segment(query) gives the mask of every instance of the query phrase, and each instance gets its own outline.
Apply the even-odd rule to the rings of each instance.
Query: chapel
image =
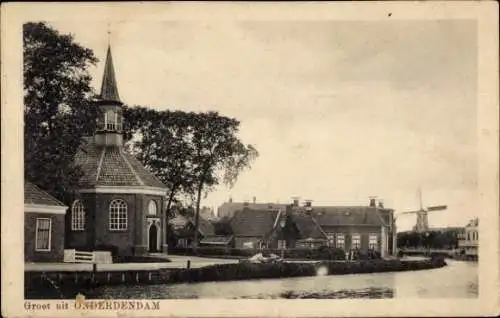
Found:
[[[72,202],[66,220],[66,248],[89,250],[111,250],[117,255],[141,255],[158,252],[167,252],[165,204],[166,186],[134,157],[124,150],[123,123],[123,105],[120,99],[110,46],[108,46],[101,88],[100,98],[97,103],[102,110],[102,115],[98,120],[97,128],[93,135],[89,137],[76,156],[76,164],[80,165],[84,174],[79,181],[79,189]]]

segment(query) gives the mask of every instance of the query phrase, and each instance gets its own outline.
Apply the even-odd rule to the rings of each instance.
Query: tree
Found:
[[[83,140],[83,136],[87,135],[94,130],[99,109],[91,103],[94,93],[90,85],[91,77],[88,72],[88,67],[98,62],[92,50],[85,48],[74,42],[73,36],[61,34],[43,22],[35,23],[30,22],[23,25],[24,89],[24,141],[25,161],[24,166],[25,178],[62,200],[67,193],[75,189],[82,172],[74,163],[74,157]]]
[[[193,167],[191,157],[192,148],[191,144],[192,128],[190,120],[194,114],[177,111],[158,111],[143,107],[124,107],[124,117],[127,127],[125,137],[129,151],[136,155],[138,159],[158,177],[168,188],[167,198],[166,215],[170,217],[171,207],[179,193],[193,193],[193,177],[192,173]]]
[[[207,193],[217,185],[223,183],[231,187],[233,186],[240,172],[246,168],[257,158],[258,154],[257,150],[251,145],[245,145],[238,139],[237,134],[240,122],[235,119],[219,115],[216,111],[215,112],[200,113],[192,118],[193,131],[192,140],[194,170],[193,168],[196,200],[195,231],[194,243],[197,247],[201,196],[203,193]]]

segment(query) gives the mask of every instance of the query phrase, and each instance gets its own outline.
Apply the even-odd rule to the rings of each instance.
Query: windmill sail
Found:
[[[427,207],[427,211],[436,211],[443,210],[447,209],[447,206],[445,205],[441,205],[439,206],[435,206]]]

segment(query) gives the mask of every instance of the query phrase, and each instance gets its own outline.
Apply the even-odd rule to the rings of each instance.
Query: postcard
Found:
[[[9,3],[2,8],[2,314],[8,317],[141,316],[209,317],[460,316],[499,315],[498,156],[499,152],[498,9],[497,2],[390,2],[190,2]]]

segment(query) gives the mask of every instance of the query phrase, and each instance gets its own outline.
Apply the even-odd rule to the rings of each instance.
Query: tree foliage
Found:
[[[201,197],[204,191],[209,191],[215,186],[223,183],[231,187],[234,185],[240,172],[249,166],[258,156],[257,150],[251,145],[244,145],[239,139],[237,135],[240,123],[238,120],[219,115],[216,111],[215,112],[201,113],[194,117],[193,124],[194,128],[192,142],[196,197],[195,233],[194,244],[197,244],[200,208]]]
[[[190,124],[190,118],[192,114],[179,111],[158,111],[148,108],[136,106],[137,107],[124,107],[124,118],[128,128],[125,137],[129,151],[136,155],[138,159],[156,175],[168,187],[167,202],[167,213],[171,212],[170,208],[175,201],[179,193],[191,194],[193,190],[193,178],[192,171],[193,167],[191,151],[190,138],[193,129]]]
[[[240,121],[220,115],[215,112],[199,113],[176,111],[159,111],[143,107],[125,107],[124,118],[128,128],[125,137],[129,149],[146,166],[168,187],[167,209],[169,213],[171,205],[176,199],[179,194],[194,196],[196,203],[196,223],[198,223],[201,197],[220,184],[234,185],[238,175],[244,168],[248,167],[258,154],[254,147],[242,144],[237,135]]]
[[[25,178],[36,184],[61,200],[67,192],[75,188],[81,173],[78,167],[74,165],[74,157],[77,150],[83,141],[82,137],[93,131],[99,111],[91,102],[94,93],[90,85],[91,77],[88,72],[88,67],[95,64],[97,60],[92,50],[85,48],[74,42],[73,36],[61,34],[43,22],[37,23],[27,23],[23,26],[24,88],[24,118],[25,122],[24,133],[25,169]]]
[[[442,231],[430,231],[423,233],[413,232],[406,232],[398,233],[397,242],[398,247],[413,248],[421,248],[446,249],[450,249],[458,247],[458,230],[452,229]]]

